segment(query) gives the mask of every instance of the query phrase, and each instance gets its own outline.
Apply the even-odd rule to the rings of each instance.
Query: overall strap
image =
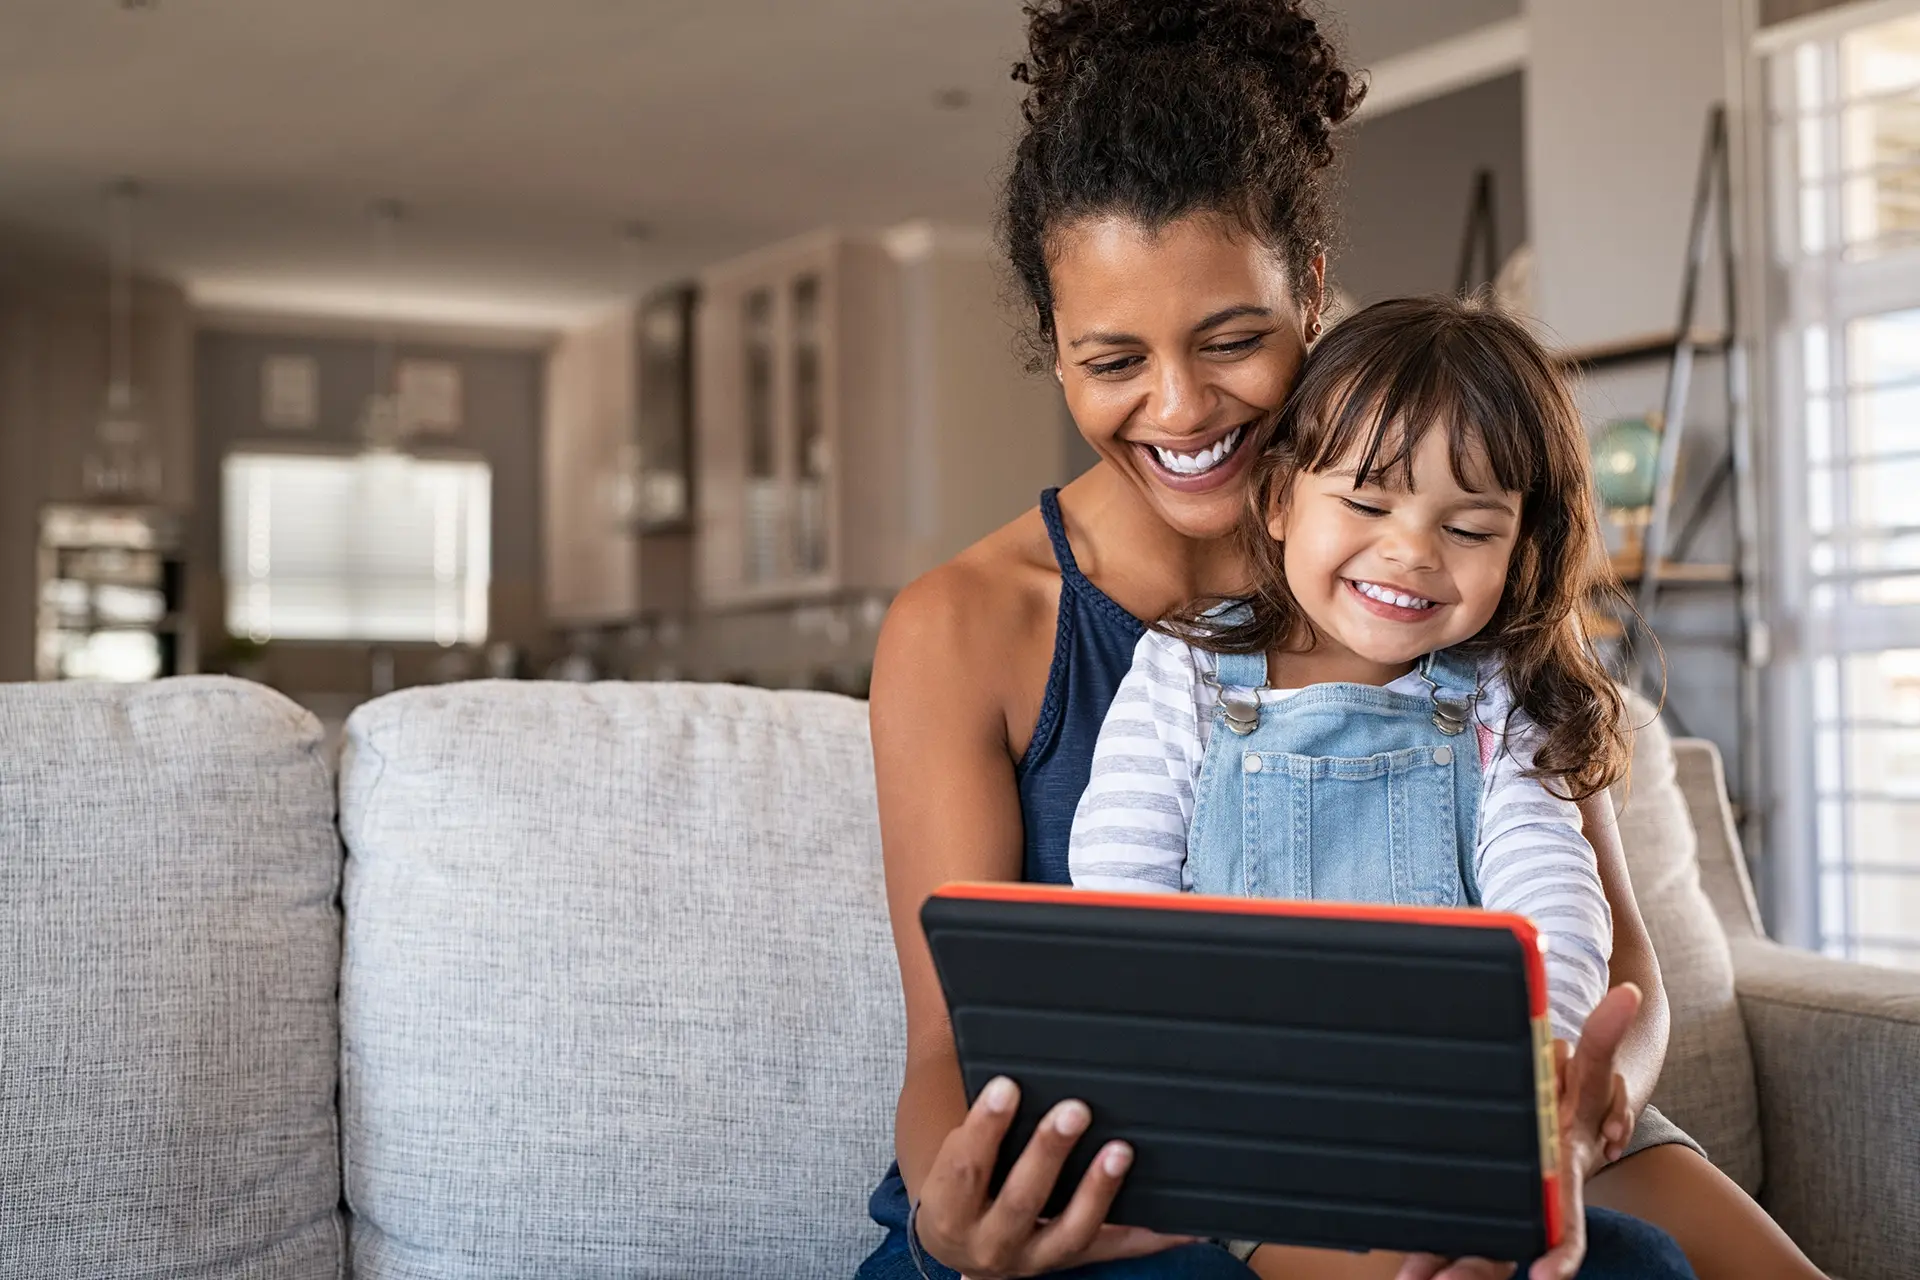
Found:
[[[1267,658],[1264,652],[1248,654],[1219,654],[1216,677],[1221,686],[1229,688],[1259,689],[1267,686]]]

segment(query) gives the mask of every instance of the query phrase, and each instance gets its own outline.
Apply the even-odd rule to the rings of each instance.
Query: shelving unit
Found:
[[[1670,330],[1559,352],[1562,367],[1587,373],[1666,361],[1662,434],[1655,467],[1653,504],[1639,556],[1616,558],[1614,568],[1632,595],[1634,608],[1591,617],[1589,630],[1599,639],[1611,632],[1622,648],[1626,675],[1657,695],[1662,666],[1648,661],[1665,605],[1674,593],[1732,592],[1735,623],[1734,656],[1739,665],[1737,801],[1747,804],[1759,793],[1759,670],[1768,660],[1767,632],[1759,611],[1752,469],[1753,446],[1744,349],[1735,333],[1703,329],[1696,320],[1710,229],[1717,232],[1724,314],[1730,326],[1738,315],[1728,128],[1723,105],[1709,111],[1694,200],[1676,324]],[[1688,431],[1688,408],[1696,360],[1719,359],[1727,408],[1727,447],[1692,508],[1683,514],[1676,509],[1678,463]],[[1687,556],[1708,514],[1723,501],[1731,504],[1734,547],[1729,562],[1695,562]]]
[[[36,671],[39,680],[88,679],[137,681],[191,672],[195,665],[192,624],[185,606],[186,571],[179,519],[172,513],[148,508],[64,503],[43,508],[40,521]]]

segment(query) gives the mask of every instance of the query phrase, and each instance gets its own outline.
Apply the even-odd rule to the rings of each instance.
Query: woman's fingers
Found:
[[[1576,1125],[1587,1135],[1597,1134],[1612,1108],[1616,1054],[1638,1011],[1642,996],[1636,985],[1628,983],[1613,988],[1590,1013],[1568,1066],[1566,1086],[1572,1094],[1568,1099]]]
[[[1045,1225],[1035,1238],[1027,1259],[1039,1270],[1052,1270],[1067,1264],[1081,1264],[1142,1256],[1190,1242],[1190,1238],[1163,1235],[1143,1229],[1106,1224],[1104,1220],[1134,1158],[1131,1149],[1124,1142],[1110,1142],[1097,1154],[1062,1214]]]
[[[1448,1259],[1430,1254],[1412,1254],[1407,1256],[1394,1280],[1507,1280],[1517,1269],[1515,1264],[1495,1262],[1478,1258]]]
[[[1036,1223],[1054,1189],[1064,1161],[1091,1122],[1091,1112],[1083,1102],[1068,1100],[1057,1104],[1042,1117],[983,1218],[983,1226],[1024,1240],[1035,1231]]]
[[[960,1125],[944,1141],[923,1186],[914,1224],[922,1242],[938,1257],[955,1256],[965,1247],[987,1206],[991,1177],[1000,1145],[1012,1121],[1020,1094],[1016,1085],[1004,1077],[997,1077],[985,1086]]]
[[[1612,1108],[1603,1127],[1606,1159],[1610,1162],[1619,1160],[1633,1131],[1634,1123],[1623,1075],[1616,1073],[1613,1079],[1613,1101]]]

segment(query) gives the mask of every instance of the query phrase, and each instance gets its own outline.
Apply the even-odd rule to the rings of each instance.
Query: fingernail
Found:
[[[1124,1173],[1130,1166],[1133,1156],[1130,1147],[1123,1143],[1109,1144],[1102,1156],[1102,1167],[1108,1175],[1117,1177]]]
[[[1016,1096],[1016,1088],[1012,1081],[1005,1077],[997,1077],[987,1083],[982,1092],[981,1097],[988,1111],[997,1114],[1010,1110],[1014,1104]]]
[[[1056,1109],[1052,1123],[1057,1133],[1063,1136],[1074,1137],[1084,1132],[1090,1123],[1091,1115],[1085,1104],[1075,1101],[1069,1101],[1062,1104]]]

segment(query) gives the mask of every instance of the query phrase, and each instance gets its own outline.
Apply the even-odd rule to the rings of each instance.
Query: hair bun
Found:
[[[1366,91],[1340,68],[1337,53],[1301,0],[1034,0],[1023,9],[1028,18],[1028,58],[1013,67],[1013,79],[1031,86],[1022,107],[1029,123],[1040,123],[1080,74],[1124,60],[1179,50],[1235,70],[1259,70],[1276,98],[1292,99],[1296,115],[1328,131],[1352,113]]]

